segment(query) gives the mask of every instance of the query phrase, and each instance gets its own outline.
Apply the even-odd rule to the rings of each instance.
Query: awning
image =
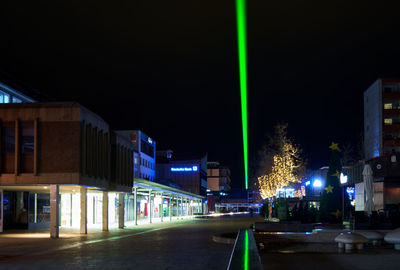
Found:
[[[154,182],[138,178],[134,178],[134,188],[137,188],[138,191],[150,191],[158,193],[162,193],[165,195],[172,195],[176,196],[189,198],[191,199],[200,200],[205,199],[205,197],[200,195],[174,188]]]

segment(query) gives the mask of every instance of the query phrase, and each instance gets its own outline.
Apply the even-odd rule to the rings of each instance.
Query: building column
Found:
[[[137,221],[138,220],[137,213],[137,188],[134,188],[134,219],[135,223],[133,224],[137,225],[138,224]]]
[[[202,214],[203,214],[203,208],[201,204],[201,200],[199,200],[199,213]]]
[[[184,215],[183,210],[183,197],[181,197],[181,206],[180,204],[181,212],[181,218],[182,220]]]
[[[186,213],[187,207],[186,202],[186,198],[183,198],[183,202],[182,206],[183,216],[187,216],[187,211]]]
[[[123,229],[124,227],[124,197],[124,193],[118,193],[118,228]]]
[[[179,214],[181,213],[180,210],[180,201],[179,196],[177,199],[176,197],[177,207],[177,218],[178,220],[181,215]]]
[[[85,187],[81,187],[80,192],[80,205],[81,209],[80,216],[80,233],[83,234],[87,234],[87,188]]]
[[[190,217],[190,212],[189,214],[190,208],[189,199],[186,199],[186,205],[187,213],[186,211],[188,217],[189,215]]]
[[[59,205],[60,201],[59,190],[59,185],[50,185],[50,237],[55,239],[60,237],[59,236],[59,223],[60,215],[59,210],[60,212]]]
[[[149,190],[149,222],[152,223],[152,200],[151,196],[152,190]]]
[[[161,222],[163,222],[163,201],[164,197],[163,199],[163,193],[161,193],[161,203],[160,210],[161,218]]]
[[[171,222],[172,220],[172,208],[173,206],[172,201],[172,197],[170,197],[169,200],[169,216]]]
[[[102,206],[102,229],[103,231],[107,231],[109,230],[108,221],[108,193],[107,191],[103,191]]]

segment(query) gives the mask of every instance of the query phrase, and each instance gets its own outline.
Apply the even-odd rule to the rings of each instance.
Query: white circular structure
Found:
[[[383,234],[376,231],[366,230],[357,230],[356,233],[360,235],[361,235],[369,240],[374,245],[379,245],[384,238],[384,236]]]
[[[394,248],[397,250],[400,250],[400,228],[398,228],[387,234],[384,238],[385,241],[389,243],[394,244]]]
[[[340,248],[344,248],[347,250],[357,249],[359,250],[363,249],[363,244],[369,242],[367,238],[359,234],[351,232],[344,232],[346,233],[341,233],[333,240],[338,243],[338,247]]]

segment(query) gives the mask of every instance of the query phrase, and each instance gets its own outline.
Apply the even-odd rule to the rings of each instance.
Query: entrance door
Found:
[[[13,191],[7,191],[3,193],[3,217],[2,221],[3,225],[3,229],[28,229],[28,198],[29,192]]]

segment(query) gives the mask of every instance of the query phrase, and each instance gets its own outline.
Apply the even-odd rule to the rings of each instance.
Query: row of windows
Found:
[[[140,178],[145,179],[151,181],[155,180],[153,179],[155,178],[151,176],[143,173],[138,174],[140,175]]]
[[[145,159],[141,159],[141,165],[147,168],[154,169],[154,164],[151,162]]]
[[[400,104],[386,103],[384,103],[384,109],[400,109]]]
[[[392,125],[393,123],[393,119],[391,118],[385,118],[384,120],[384,124],[387,125]]]
[[[0,91],[0,103],[20,103],[23,101],[21,100],[2,91]]]
[[[16,152],[16,138],[19,138],[18,143],[18,151],[20,166],[17,170],[25,173],[29,173],[33,172],[33,163],[34,141],[34,125],[33,121],[23,121],[19,123],[17,131],[16,129],[15,122],[6,122],[2,123],[1,130],[1,161],[2,171],[6,173],[11,173],[15,172],[15,165],[14,161]]]

